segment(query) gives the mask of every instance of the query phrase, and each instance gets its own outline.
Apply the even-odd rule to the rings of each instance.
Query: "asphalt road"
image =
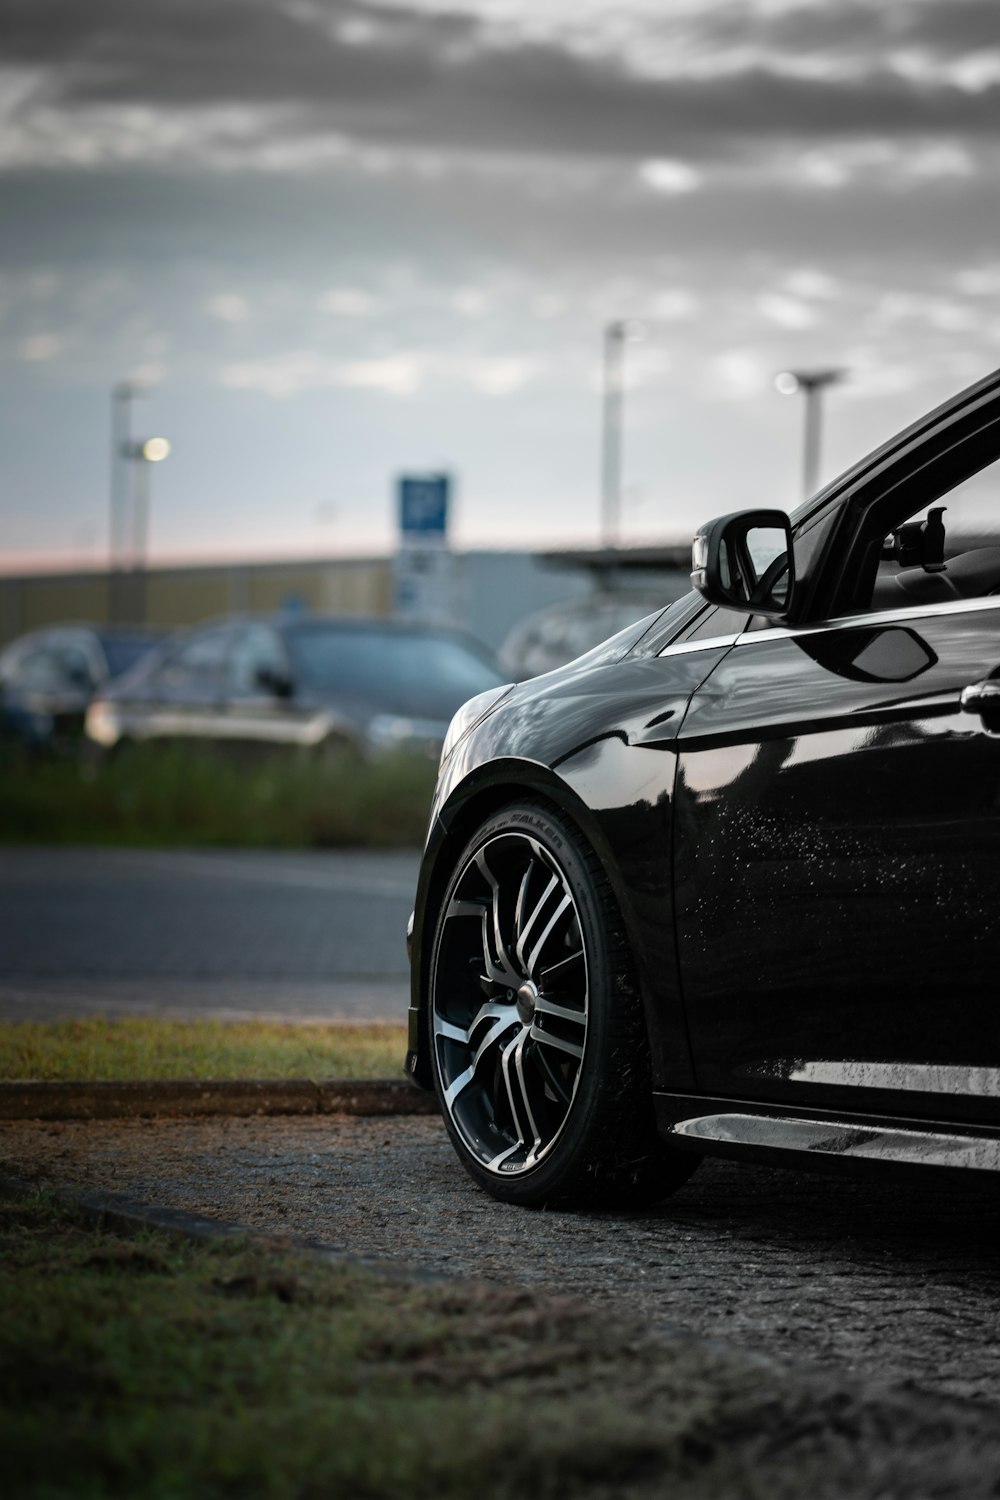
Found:
[[[322,853],[161,851],[77,848],[0,850],[0,1020],[137,1013],[228,1018],[265,1015],[288,1020],[357,1019],[403,1020],[407,1002],[406,921],[411,909],[419,859],[417,853],[350,851]]]

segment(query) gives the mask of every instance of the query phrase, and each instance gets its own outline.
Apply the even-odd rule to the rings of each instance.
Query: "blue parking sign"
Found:
[[[404,538],[444,539],[447,529],[447,517],[450,489],[450,477],[445,474],[422,476],[402,476],[398,482],[400,529]]]

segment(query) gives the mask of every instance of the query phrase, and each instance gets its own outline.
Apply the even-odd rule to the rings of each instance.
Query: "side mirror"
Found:
[[[753,510],[729,514],[710,522],[695,535],[692,548],[692,586],[710,602],[723,607],[781,619],[789,613],[794,585],[794,562],[790,522],[783,512],[775,510]]]
[[[289,677],[279,670],[268,666],[263,666],[256,669],[255,677],[256,685],[280,699],[289,699],[293,693],[293,684]]]

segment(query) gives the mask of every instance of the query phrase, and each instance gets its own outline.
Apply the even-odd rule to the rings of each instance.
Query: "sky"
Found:
[[[774,391],[780,369],[842,367],[847,378],[826,396],[821,477],[828,478],[909,421],[1000,363],[1000,3],[990,0],[300,0],[0,0],[0,571],[101,565],[107,556],[111,386],[128,377],[145,387],[132,412],[135,434],[169,436],[173,453],[150,477],[152,561],[379,553],[395,546],[395,477],[444,470],[455,476],[452,541],[459,547],[588,546],[600,538],[601,348],[608,323],[629,318],[643,337],[625,347],[622,542],[684,539],[708,517],[746,505],[793,507],[800,498],[802,400]]]

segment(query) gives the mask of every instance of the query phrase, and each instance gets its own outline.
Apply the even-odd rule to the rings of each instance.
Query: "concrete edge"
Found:
[[[213,1116],[259,1116],[337,1114],[357,1116],[427,1115],[439,1112],[436,1097],[404,1079],[326,1080],[291,1079],[287,1080],[208,1080],[53,1082],[32,1080],[0,1084],[0,1121],[30,1120],[51,1121]]]
[[[27,1179],[0,1172],[0,1192],[24,1200],[39,1192],[81,1215],[88,1224],[128,1235],[153,1231],[179,1239],[207,1242],[231,1239],[245,1240],[261,1248],[311,1257],[396,1280],[432,1284],[470,1284],[467,1278],[455,1278],[448,1273],[424,1269],[396,1259],[359,1256],[341,1244],[331,1244],[230,1221],[152,1203],[123,1194],[60,1184],[45,1176]]]

